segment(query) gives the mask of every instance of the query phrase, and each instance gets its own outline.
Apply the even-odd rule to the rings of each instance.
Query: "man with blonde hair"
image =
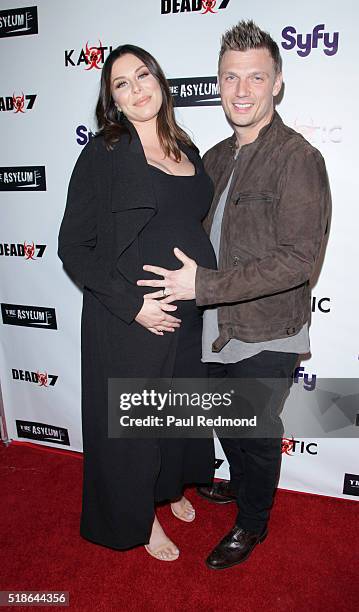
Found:
[[[235,524],[209,555],[206,565],[213,569],[224,569],[245,561],[257,544],[267,537],[269,515],[280,471],[282,426],[280,415],[281,407],[292,381],[292,374],[299,356],[310,351],[308,327],[311,312],[310,279],[318,260],[329,217],[330,193],[324,161],[320,153],[299,134],[285,125],[274,108],[274,100],[282,89],[282,64],[278,46],[268,33],[263,31],[252,21],[242,21],[224,34],[219,56],[218,74],[222,105],[226,116],[234,131],[232,136],[215,145],[204,156],[205,167],[215,186],[213,203],[205,223],[218,259],[218,270],[203,268],[176,248],[175,253],[184,266],[179,270],[171,271],[149,265],[146,269],[162,276],[163,280],[142,283],[164,288],[168,301],[195,298],[198,306],[213,306],[204,312],[203,361],[210,363],[210,375],[214,377],[268,379],[265,409],[273,420],[273,438],[220,438],[230,468],[230,481],[199,488],[199,494],[215,503],[238,502],[238,514]]]

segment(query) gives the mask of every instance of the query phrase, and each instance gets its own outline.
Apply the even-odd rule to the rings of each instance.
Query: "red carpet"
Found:
[[[235,506],[217,506],[199,498],[192,489],[186,492],[198,511],[195,523],[185,524],[175,519],[166,507],[160,509],[159,517],[166,530],[182,550],[180,559],[172,563],[160,562],[152,558],[141,548],[122,553],[94,545],[82,539],[78,534],[81,494],[81,456],[48,452],[28,446],[12,445],[7,448],[0,444],[1,505],[0,510],[1,547],[0,552],[0,590],[65,590],[70,592],[70,610],[123,611],[226,611],[255,612],[259,608],[271,612],[304,612],[353,611],[358,609],[358,562],[359,538],[357,502],[282,491],[278,492],[271,519],[269,536],[243,565],[217,572],[206,568],[204,560],[213,546],[232,525],[235,514]]]

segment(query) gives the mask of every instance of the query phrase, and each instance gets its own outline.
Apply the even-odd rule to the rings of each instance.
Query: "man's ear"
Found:
[[[274,97],[278,95],[281,89],[283,82],[283,77],[281,72],[277,74],[275,80],[273,87],[273,95]]]

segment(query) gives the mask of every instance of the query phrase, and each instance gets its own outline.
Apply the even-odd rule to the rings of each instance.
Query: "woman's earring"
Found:
[[[120,120],[122,117],[122,112],[121,108],[117,105],[115,105],[117,109],[118,119]]]

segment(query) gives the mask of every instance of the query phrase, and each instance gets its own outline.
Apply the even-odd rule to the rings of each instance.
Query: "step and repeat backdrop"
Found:
[[[242,0],[105,0],[100,4],[94,0],[28,2],[0,0],[0,122],[1,134],[0,167],[1,228],[0,232],[1,314],[0,376],[2,396],[1,430],[3,439],[28,441],[57,448],[81,451],[80,392],[80,342],[81,290],[68,278],[57,255],[57,236],[65,205],[69,177],[79,153],[96,131],[94,114],[102,65],[112,48],[128,42],[145,48],[158,59],[170,81],[179,123],[190,133],[202,153],[232,132],[220,106],[216,74],[221,33],[239,20],[252,18],[278,41],[284,64],[284,94],[277,109],[286,123],[302,133],[325,157],[333,195],[333,215],[326,255],[319,275],[313,282],[311,353],[301,364],[284,411],[285,433],[280,487],[356,500],[359,493],[359,409],[354,387],[336,396],[335,379],[357,379],[359,360],[357,267],[358,257],[358,174],[355,161],[358,140],[357,103],[357,34],[355,30],[359,11],[356,0],[301,2],[251,0],[250,7]],[[228,467],[218,443],[217,448],[217,476],[228,477]],[[324,414],[326,424],[317,425]]]

